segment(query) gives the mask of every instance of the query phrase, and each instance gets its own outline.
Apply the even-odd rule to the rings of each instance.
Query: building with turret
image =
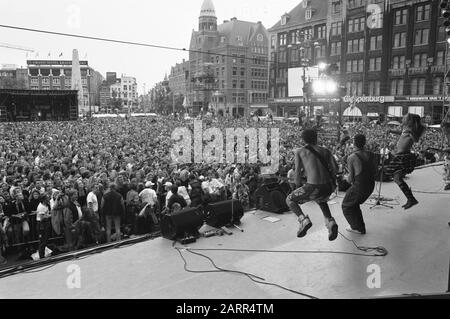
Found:
[[[259,109],[264,109],[268,107],[267,101],[268,95],[268,53],[269,41],[268,32],[261,22],[252,22],[242,21],[235,18],[225,21],[219,25],[214,6],[211,0],[205,0],[200,11],[198,31],[193,30],[190,45],[189,68],[189,77],[187,93],[187,103],[194,114],[210,111],[217,114],[243,116]]]

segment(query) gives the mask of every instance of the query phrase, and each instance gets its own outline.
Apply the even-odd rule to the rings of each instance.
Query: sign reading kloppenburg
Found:
[[[342,100],[346,103],[353,103],[357,104],[364,103],[378,103],[383,104],[389,102],[394,102],[394,97],[392,96],[345,96]]]

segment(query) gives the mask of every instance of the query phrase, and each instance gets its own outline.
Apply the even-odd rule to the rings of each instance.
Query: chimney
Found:
[[[235,17],[231,18],[231,21],[237,21],[237,19],[238,18]]]

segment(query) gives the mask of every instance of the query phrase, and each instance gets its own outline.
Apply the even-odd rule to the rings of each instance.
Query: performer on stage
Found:
[[[406,197],[408,202],[402,207],[406,210],[418,204],[417,200],[414,196],[410,188],[403,179],[405,175],[413,172],[416,164],[416,156],[411,151],[412,146],[419,141],[425,132],[426,128],[422,125],[420,116],[413,114],[407,114],[403,119],[403,132],[391,131],[387,132],[390,133],[401,135],[397,145],[396,151],[393,154],[393,158],[387,169],[394,176],[394,180]]]
[[[336,188],[336,176],[338,169],[336,162],[330,151],[324,148],[317,146],[317,132],[313,129],[307,129],[303,132],[302,136],[306,146],[295,151],[295,182],[298,188],[289,195],[286,201],[289,208],[297,215],[300,226],[297,237],[301,238],[306,236],[307,232],[312,226],[309,216],[305,216],[300,206],[310,201],[314,201],[319,204],[325,218],[325,222],[329,232],[329,240],[334,241],[338,235],[338,226],[335,220],[332,216],[328,203],[329,198]],[[306,175],[307,179],[307,183],[302,186],[302,179]]]
[[[366,234],[366,229],[360,205],[364,203],[373,193],[375,186],[375,177],[377,169],[377,162],[374,154],[365,150],[366,138],[364,135],[359,134],[354,137],[354,144],[355,150],[353,154],[349,156],[347,164],[349,174],[347,178],[348,182],[352,185],[347,192],[342,204],[343,212],[350,226],[347,231],[363,235]]]

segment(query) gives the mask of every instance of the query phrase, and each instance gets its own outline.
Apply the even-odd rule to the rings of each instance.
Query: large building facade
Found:
[[[29,86],[31,90],[71,90],[72,86],[72,61],[68,60],[27,60],[28,72],[28,76]],[[86,114],[91,111],[95,112],[97,107],[100,103],[100,89],[103,79],[100,73],[96,71],[89,66],[88,61],[80,61],[81,77],[81,82],[83,87],[84,101],[84,105],[81,105],[79,110],[80,114]]]
[[[256,23],[241,21],[235,18],[218,25],[214,6],[211,0],[205,0],[202,6],[199,21],[199,30],[192,32],[189,61],[190,80],[188,84],[187,97],[187,103],[192,109],[193,113],[211,111],[217,114],[230,114],[243,116],[258,108],[267,108],[268,76],[268,49],[269,41],[267,31],[260,21]]]
[[[189,62],[183,59],[182,63],[178,63],[172,67],[168,78],[169,80],[169,88],[173,94],[186,96],[187,88],[188,90],[189,76]]]
[[[304,105],[303,98],[299,96],[289,96],[287,71],[300,65],[296,62],[300,59],[295,51],[298,46],[311,48],[303,51],[310,59],[311,64],[322,62],[336,65],[337,69],[330,75],[345,88],[344,109],[352,105],[351,114],[339,108],[336,99],[326,99],[315,95],[309,103],[333,113],[342,112],[355,118],[374,117],[384,114],[393,117],[400,117],[408,112],[418,114],[431,122],[439,122],[445,110],[444,99],[447,41],[439,6],[440,0],[344,0],[312,1],[304,0],[270,30],[271,42],[270,104],[272,109],[280,115],[292,115]],[[311,34],[297,44],[296,33]]]
[[[20,68],[16,65],[1,64],[0,67],[0,89],[28,89],[29,87],[28,74],[28,70],[25,68]]]

